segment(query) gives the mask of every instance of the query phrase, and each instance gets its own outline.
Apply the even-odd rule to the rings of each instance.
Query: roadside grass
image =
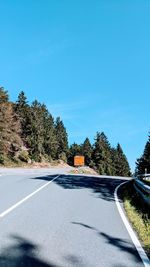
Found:
[[[128,218],[134,229],[137,233],[142,244],[149,257],[150,257],[150,211],[149,207],[145,203],[140,197],[135,190],[133,186],[133,181],[128,183],[123,187],[123,197],[124,207]]]

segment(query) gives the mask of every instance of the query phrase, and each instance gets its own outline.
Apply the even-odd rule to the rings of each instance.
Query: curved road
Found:
[[[126,179],[89,177],[66,175],[61,175],[55,179],[56,175],[44,170],[34,172],[21,170],[12,174],[8,173],[2,174],[0,178],[0,267],[100,267],[142,267],[144,266],[138,254],[126,229],[118,212],[114,198],[114,189]],[[19,203],[18,207],[13,205]]]

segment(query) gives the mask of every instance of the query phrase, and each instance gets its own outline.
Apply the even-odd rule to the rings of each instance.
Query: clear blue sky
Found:
[[[24,90],[30,102],[36,98],[47,105],[54,116],[61,116],[67,128],[70,143],[76,142],[81,143],[87,135],[92,142],[97,131],[104,131],[113,146],[120,142],[133,169],[136,158],[141,155],[150,129],[149,115],[150,111],[149,101],[150,97],[150,0],[128,0],[124,1],[118,0],[67,0],[0,0],[0,85],[9,91],[11,99],[15,100],[20,90]]]

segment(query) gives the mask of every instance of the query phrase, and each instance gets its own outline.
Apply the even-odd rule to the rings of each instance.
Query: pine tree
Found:
[[[93,155],[92,157],[94,162],[97,169],[101,175],[111,175],[113,170],[112,164],[111,153],[111,149],[110,145],[106,136],[103,132],[101,133],[98,132],[96,136],[95,141],[93,153]]]
[[[114,170],[115,174],[113,175],[120,176],[130,176],[131,174],[129,164],[125,155],[123,152],[123,151],[119,143],[118,142],[116,150],[115,148],[114,151],[114,155],[113,162]]]
[[[139,174],[145,174],[145,172],[150,173],[150,135],[149,133],[148,141],[146,143],[143,154],[141,157],[142,158],[137,159],[136,166],[136,173]]]
[[[18,120],[17,119],[16,115],[13,110],[13,104],[9,102],[9,98],[7,92],[2,87],[0,90],[0,154],[1,162],[3,158],[9,157],[13,157],[15,154],[20,148],[22,144],[22,142],[20,136],[20,125]]]
[[[57,153],[57,158],[60,159],[67,160],[68,148],[68,136],[66,131],[66,127],[65,129],[63,122],[60,120],[59,116],[57,119],[56,117],[55,128],[56,132],[57,146],[58,144]]]
[[[118,157],[117,149],[115,148],[111,148],[111,152],[112,166],[112,174],[113,176],[117,176],[118,160],[119,162]]]
[[[54,120],[51,114],[49,112],[47,116],[45,119],[44,126],[45,130],[44,143],[44,148],[45,152],[48,157],[49,160],[53,159],[53,160],[57,159],[58,141],[57,143],[56,132],[54,122]]]
[[[27,143],[28,136],[30,135],[30,108],[28,104],[27,99],[24,92],[22,90],[19,95],[16,103],[14,109],[17,115],[19,120],[20,120],[21,128],[21,136],[23,140],[25,145],[29,145]]]
[[[82,153],[85,158],[85,163],[88,167],[89,166],[92,164],[92,156],[93,148],[90,142],[89,138],[86,138],[83,144],[82,145]]]
[[[36,99],[32,104],[30,110],[30,126],[29,130],[30,134],[27,138],[27,141],[30,148],[30,153],[33,158],[37,161],[41,161],[42,159],[42,155],[46,154],[45,153],[44,148],[44,137],[45,133],[44,124],[44,116],[43,107]]]
[[[74,164],[74,156],[82,155],[82,146],[75,143],[74,143],[70,146],[68,156],[68,165],[69,163],[72,167]]]
[[[9,97],[8,92],[3,88],[5,87],[0,87],[0,104],[3,103],[5,103],[9,101]]]

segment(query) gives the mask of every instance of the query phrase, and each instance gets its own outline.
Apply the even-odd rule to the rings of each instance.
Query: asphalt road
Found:
[[[118,212],[114,198],[114,190],[116,186],[123,182],[123,179],[87,177],[77,176],[62,175],[50,183],[49,182],[57,176],[49,172],[44,170],[34,172],[21,170],[23,171],[5,173],[0,176],[0,214],[7,210],[15,204],[29,195],[28,199],[0,218],[0,267],[100,267],[142,267],[144,266],[139,257],[137,252],[127,231]],[[40,191],[36,192],[35,191],[45,185]],[[31,195],[34,191],[35,194]]]

